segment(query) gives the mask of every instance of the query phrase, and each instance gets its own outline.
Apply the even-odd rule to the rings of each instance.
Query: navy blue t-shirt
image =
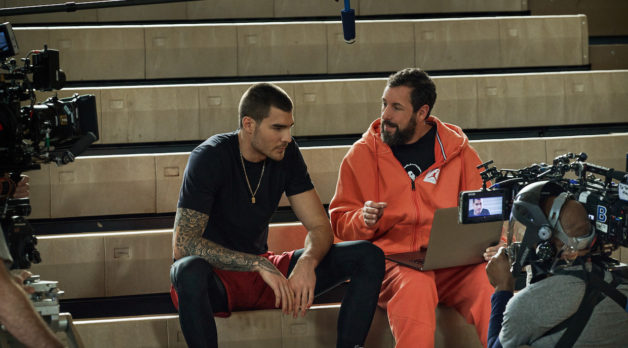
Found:
[[[245,177],[240,156],[237,131],[212,136],[196,148],[190,155],[184,176],[177,207],[191,209],[209,215],[209,221],[203,237],[230,249],[253,254],[261,254],[267,252],[268,225],[283,193],[290,196],[310,190],[313,186],[305,162],[294,139],[287,147],[284,158],[278,162],[267,158],[259,189],[255,194],[256,204],[251,203],[251,195]],[[255,191],[262,172],[263,162],[254,163],[244,160],[251,188]]]

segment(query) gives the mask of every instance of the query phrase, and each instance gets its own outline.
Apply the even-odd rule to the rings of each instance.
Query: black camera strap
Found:
[[[559,272],[559,274],[567,274],[578,277],[584,280],[586,285],[584,296],[577,311],[571,316],[543,334],[541,337],[544,337],[565,330],[555,347],[562,348],[572,347],[579,337],[590,318],[595,307],[607,296],[612,299],[625,310],[628,311],[627,297],[616,288],[627,280],[624,275],[620,275],[616,272],[610,272],[613,276],[613,280],[610,284],[603,280],[604,271],[594,265],[591,272],[586,271],[583,266],[582,272]],[[601,272],[602,277],[598,276],[595,271]]]
[[[617,288],[620,284],[628,283],[628,278],[625,271],[624,274],[617,272],[610,272],[613,276],[613,281],[610,283],[605,282],[602,278],[600,278],[595,274],[591,274],[591,278],[594,280],[594,284],[600,287],[602,292],[607,296],[613,300],[628,313],[628,300],[627,296],[620,292]]]
[[[583,298],[577,311],[572,316],[558,326],[566,326],[567,328],[556,345],[557,348],[562,348],[573,347],[589,320],[592,314],[594,307],[601,302],[604,298],[599,289],[595,287],[587,285]]]

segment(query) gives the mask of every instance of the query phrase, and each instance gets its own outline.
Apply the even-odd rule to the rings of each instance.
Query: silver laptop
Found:
[[[484,261],[483,254],[487,247],[497,244],[500,240],[503,221],[497,221],[484,223],[464,224],[458,224],[458,207],[439,209],[435,212],[427,249],[411,252],[386,255],[387,259],[408,267],[423,271],[480,263]]]

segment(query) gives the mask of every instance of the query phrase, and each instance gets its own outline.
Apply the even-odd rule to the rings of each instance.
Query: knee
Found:
[[[184,289],[197,289],[202,288],[206,281],[208,275],[213,272],[210,264],[199,256],[187,256],[175,262],[172,266],[170,272],[170,278],[172,283],[178,292]]]
[[[374,277],[379,279],[383,279],[385,271],[385,259],[383,251],[377,246],[368,241],[358,241],[355,246],[359,251],[359,259],[363,270],[365,270]]]

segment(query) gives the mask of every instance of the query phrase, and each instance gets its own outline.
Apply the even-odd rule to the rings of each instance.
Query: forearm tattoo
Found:
[[[275,273],[281,273],[268,260],[262,257],[228,249],[218,244],[203,238],[202,235],[206,227],[209,220],[209,215],[190,209],[184,208],[178,208],[176,213],[174,227],[174,247],[178,250],[181,257],[193,255],[197,255],[203,257],[213,266],[220,269],[236,271],[256,271],[260,269]]]

